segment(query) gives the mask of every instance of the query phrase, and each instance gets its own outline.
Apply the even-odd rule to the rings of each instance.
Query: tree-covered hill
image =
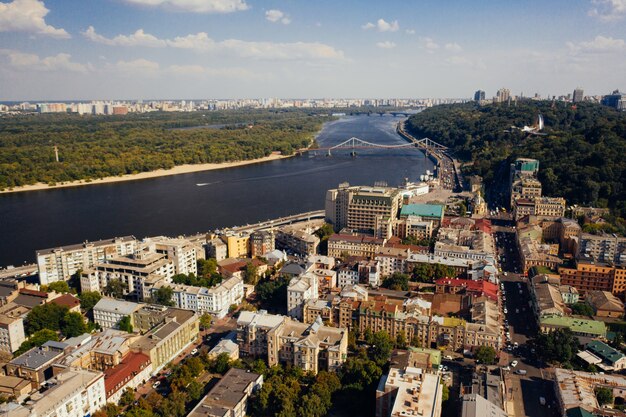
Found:
[[[626,216],[626,114],[607,107],[588,103],[580,103],[574,106],[570,103],[524,100],[514,104],[494,104],[483,106],[472,103],[436,106],[411,117],[407,123],[407,128],[417,137],[428,137],[453,149],[457,158],[472,162],[472,171],[484,177],[487,183],[494,181],[503,161],[510,162],[518,157],[536,158],[540,161],[540,177],[545,195],[565,197],[570,204],[591,204],[615,208],[621,216]],[[535,124],[539,113],[544,116],[546,136],[532,136],[510,127]]]
[[[130,114],[126,116],[83,116],[68,114],[47,114],[0,118],[0,189],[41,182],[50,183],[97,178],[172,168],[184,164],[215,163],[252,159],[267,156],[276,150],[289,155],[297,149],[308,146],[314,135],[330,117],[322,112],[297,110],[247,110],[237,111]],[[215,128],[181,129],[175,128],[208,125],[221,125]],[[55,144],[59,150],[60,162],[55,162],[54,149]]]

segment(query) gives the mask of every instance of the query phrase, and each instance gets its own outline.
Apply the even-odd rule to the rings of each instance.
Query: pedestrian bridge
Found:
[[[393,149],[416,148],[429,152],[444,151],[448,149],[448,148],[428,138],[421,139],[410,143],[392,145],[386,144],[379,144],[366,141],[356,137],[352,137],[345,141],[330,147],[322,147],[311,150],[322,150],[327,151],[328,155],[332,155],[332,151],[344,149],[352,150],[354,152],[361,149]]]

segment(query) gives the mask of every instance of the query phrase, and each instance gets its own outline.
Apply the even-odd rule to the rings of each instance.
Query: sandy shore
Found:
[[[83,180],[61,183],[51,186],[47,184],[41,183],[17,187],[10,189],[0,190],[0,194],[9,193],[44,190],[110,183],[139,180],[174,175],[229,168],[272,161],[292,157],[274,153],[269,156],[251,160],[240,161],[221,163],[191,164],[181,165],[167,170],[163,169],[135,174],[130,174],[119,176],[106,177],[101,179],[96,179],[89,181]]]

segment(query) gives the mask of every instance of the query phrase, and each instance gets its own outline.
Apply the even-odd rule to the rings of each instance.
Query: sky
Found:
[[[581,86],[588,95],[606,94],[616,89],[626,90],[626,0],[342,0],[0,0],[0,100],[47,100],[219,98],[383,98],[470,97],[480,88],[490,98],[503,86],[516,95],[564,95]]]

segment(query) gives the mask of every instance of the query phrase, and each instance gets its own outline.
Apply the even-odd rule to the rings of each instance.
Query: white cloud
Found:
[[[92,69],[90,65],[85,65],[71,61],[71,55],[66,53],[62,53],[52,56],[41,58],[37,55],[11,50],[0,50],[0,55],[4,55],[8,57],[8,65],[21,71],[28,70],[50,72],[55,71],[74,72],[85,73]]]
[[[458,43],[454,42],[455,43],[446,43],[444,47],[446,50],[454,52],[460,52],[462,49],[460,45]]]
[[[408,29],[404,31],[406,32],[405,33],[409,35],[415,35],[416,31],[413,29]]]
[[[605,21],[613,21],[623,19],[626,15],[626,0],[593,0],[590,2],[596,6],[589,10],[588,15],[594,17],[598,18]]]
[[[228,13],[247,10],[249,7],[244,0],[122,0],[127,3],[132,4],[149,7],[161,7],[167,10],[198,13]]]
[[[212,68],[199,65],[171,65],[163,71],[170,75],[182,76],[215,77],[243,79],[258,79],[262,78],[260,75],[247,69],[234,67],[235,68]]]
[[[396,45],[394,42],[388,41],[384,41],[386,42],[378,42],[377,41],[376,46],[383,49],[392,49],[396,47]]]
[[[291,21],[290,17],[283,12],[279,10],[275,9],[272,9],[265,12],[266,21],[267,20],[273,23],[277,23],[279,22],[283,24],[287,25],[291,23]]]
[[[167,45],[166,41],[161,40],[154,36],[146,33],[141,28],[134,33],[129,35],[118,35],[113,38],[107,38],[97,33],[92,25],[87,30],[82,33],[85,37],[94,42],[100,43],[111,46],[135,46],[158,47],[163,47]]]
[[[297,42],[289,43],[255,42],[232,39],[217,42],[209,37],[207,33],[201,32],[171,39],[160,39],[141,30],[136,31],[133,35],[119,35],[111,39],[100,36],[91,26],[87,31],[82,33],[92,41],[109,45],[167,47],[192,50],[198,52],[221,52],[246,58],[263,59],[298,60],[323,60],[344,59],[344,53],[329,45],[316,42]]]
[[[623,50],[626,44],[623,39],[617,39],[610,37],[606,37],[599,35],[592,40],[576,43],[568,42],[567,45],[572,54],[589,53],[609,53]]]
[[[421,47],[427,50],[428,53],[434,53],[435,50],[439,49],[440,46],[431,38],[429,37],[420,37],[420,39]]]
[[[158,72],[160,68],[159,64],[156,62],[148,60],[142,58],[129,61],[121,60],[114,64],[109,66],[109,69],[117,70],[124,74],[136,73],[148,75],[152,75]]]
[[[62,39],[67,39],[71,37],[63,28],[56,28],[46,23],[44,18],[49,12],[42,0],[14,0],[9,3],[0,3],[0,32],[23,32],[30,33]]]
[[[388,22],[381,18],[377,20],[376,24],[369,22],[362,26],[362,29],[366,30],[375,29],[379,32],[397,32],[400,28],[397,20],[390,22]]]

